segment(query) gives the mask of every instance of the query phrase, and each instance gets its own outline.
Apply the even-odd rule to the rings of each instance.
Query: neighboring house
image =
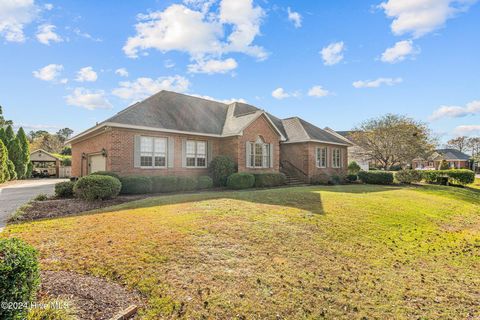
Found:
[[[441,164],[443,160],[447,161],[449,168],[461,169],[464,168],[470,168],[470,156],[458,150],[454,149],[437,149],[428,159],[417,158],[412,161],[412,168],[417,169],[426,170],[430,170],[439,169]]]
[[[218,155],[225,155],[231,157],[237,165],[239,172],[278,172],[282,170],[306,180],[320,172],[330,173],[345,173],[347,164],[347,148],[350,143],[299,118],[281,120],[262,110],[248,104],[236,102],[227,104],[168,91],[162,91],[125,109],[114,116],[79,134],[68,141],[72,147],[72,175],[78,177],[97,171],[112,171],[122,175],[207,175],[209,162]]]
[[[358,146],[353,140],[351,136],[352,131],[335,131],[327,127],[326,126],[325,130],[347,141],[353,145],[348,148],[348,156],[349,162],[355,161],[359,165],[361,170],[368,171],[370,166],[370,162],[371,162],[369,158],[364,156],[364,153],[362,147]]]
[[[30,157],[33,167],[33,172],[35,176],[51,176],[59,178],[64,178],[70,176],[70,167],[66,167],[62,165],[62,159],[42,149],[39,149],[31,152]]]

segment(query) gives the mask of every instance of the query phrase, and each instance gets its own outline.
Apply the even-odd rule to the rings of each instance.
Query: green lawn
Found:
[[[350,185],[346,186],[286,188],[255,191],[189,194],[158,197],[125,204],[102,212],[8,226],[3,236],[21,237],[41,250],[41,268],[49,270],[72,270],[106,277],[143,293],[148,304],[139,312],[144,319],[175,318],[318,319],[472,319],[480,317],[480,190],[435,186],[411,187]]]

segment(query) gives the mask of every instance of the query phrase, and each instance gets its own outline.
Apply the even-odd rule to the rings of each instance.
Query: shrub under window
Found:
[[[119,180],[115,178],[110,176],[94,175],[91,175],[80,178],[75,184],[74,187],[74,194],[80,198],[88,201],[109,199],[117,196],[122,188],[122,185]]]
[[[201,176],[199,177],[198,178],[197,185],[197,189],[205,189],[212,188],[213,186],[213,179],[208,176]]]
[[[254,174],[255,180],[255,187],[259,188],[266,187],[272,187],[284,185],[286,184],[286,176],[282,173],[261,173],[259,174]]]
[[[227,178],[236,171],[235,164],[231,158],[227,156],[216,156],[210,163],[209,171],[212,178],[215,186],[225,186],[227,182]]]
[[[178,191],[177,181],[177,177],[173,176],[155,176],[151,178],[152,184],[152,192],[157,193],[161,193]]]
[[[230,175],[227,180],[227,186],[231,189],[244,189],[251,188],[254,186],[255,182],[255,177],[253,174],[245,173],[235,173],[231,175]]]
[[[127,176],[120,179],[122,187],[120,192],[123,194],[147,194],[152,192],[152,181],[149,177],[139,176]]]

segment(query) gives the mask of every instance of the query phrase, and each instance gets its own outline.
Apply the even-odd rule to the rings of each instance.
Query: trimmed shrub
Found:
[[[402,171],[397,171],[395,174],[395,178],[399,183],[408,184],[419,182],[422,180],[422,174],[420,171],[416,170],[400,170]]]
[[[74,193],[73,191],[75,183],[71,181],[65,181],[67,182],[62,182],[55,184],[55,195],[60,198],[68,198],[73,197]]]
[[[48,200],[48,195],[44,193],[40,193],[42,194],[38,194],[36,197],[35,196],[33,200],[36,201],[44,201]]]
[[[235,163],[230,157],[226,156],[217,156],[210,162],[209,169],[210,174],[213,180],[214,186],[227,186],[227,180],[229,176],[236,172]]]
[[[119,180],[113,177],[108,176],[94,175],[90,175],[81,178],[75,183],[74,188],[74,194],[80,198],[88,201],[101,200],[112,198],[117,196],[122,188],[122,185]]]
[[[452,183],[461,185],[465,185],[470,184],[475,182],[475,174],[472,170],[464,169],[453,169],[451,170],[447,170],[447,174],[449,178],[450,178]]]
[[[202,189],[208,189],[213,187],[213,179],[208,176],[202,176],[198,177],[197,185],[197,189],[201,190]]]
[[[109,171],[99,171],[89,174],[92,175],[97,175],[110,176],[116,178],[120,180],[120,176],[116,173]]]
[[[14,238],[0,239],[0,302],[27,303],[34,301],[40,283],[39,266],[37,256],[37,251],[32,247],[19,239]],[[24,319],[29,309],[20,308],[16,309],[0,308],[0,319]]]
[[[121,194],[147,194],[152,192],[152,181],[149,177],[141,176],[128,176],[120,178],[121,184]]]
[[[237,189],[235,190],[252,188],[254,186],[255,182],[255,177],[253,174],[247,173],[235,173],[231,175],[230,175],[227,180],[227,187],[231,189]]]
[[[284,173],[260,173],[258,174],[254,174],[255,180],[255,187],[259,188],[281,186],[281,185],[285,185],[287,179]]]
[[[197,179],[194,177],[183,176],[179,176],[178,178],[177,176],[177,190],[180,191],[191,191],[196,189],[197,187]]]
[[[392,184],[394,179],[393,173],[385,171],[378,171],[374,170],[372,171],[360,171],[358,175],[359,179],[363,182],[367,184],[376,184],[385,185]]]
[[[355,174],[348,174],[345,179],[346,179],[347,182],[356,182],[358,180],[358,176]]]
[[[360,172],[361,168],[357,163],[358,162],[353,161],[349,163],[348,168],[348,173],[351,175],[356,175]]]
[[[324,173],[323,173],[312,176],[310,179],[310,184],[317,185],[325,185],[329,184],[330,180],[330,176]]]
[[[151,177],[152,185],[152,192],[157,193],[162,193],[178,191],[177,181],[177,177],[173,176],[153,176],[155,177]]]
[[[424,171],[422,175],[424,180],[428,183],[435,183],[439,184],[448,185],[449,183],[461,185],[465,185],[473,183],[475,180],[475,174],[473,171],[466,169],[452,169],[450,170],[432,170]]]

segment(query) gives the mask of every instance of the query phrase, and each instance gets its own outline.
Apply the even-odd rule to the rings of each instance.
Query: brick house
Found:
[[[162,91],[129,107],[110,118],[68,140],[72,147],[72,176],[79,177],[97,171],[111,171],[123,175],[189,175],[198,176],[208,174],[208,164],[217,155],[227,155],[235,161],[239,172],[285,172],[307,181],[313,176],[319,173],[346,173],[348,142],[299,118],[279,119],[264,111],[248,104],[236,102],[227,104],[168,91]]]
[[[458,150],[454,149],[437,149],[431,156],[426,159],[419,158],[412,160],[412,168],[422,170],[430,170],[439,169],[441,165],[442,161],[446,161],[450,169],[470,169],[470,156]]]

